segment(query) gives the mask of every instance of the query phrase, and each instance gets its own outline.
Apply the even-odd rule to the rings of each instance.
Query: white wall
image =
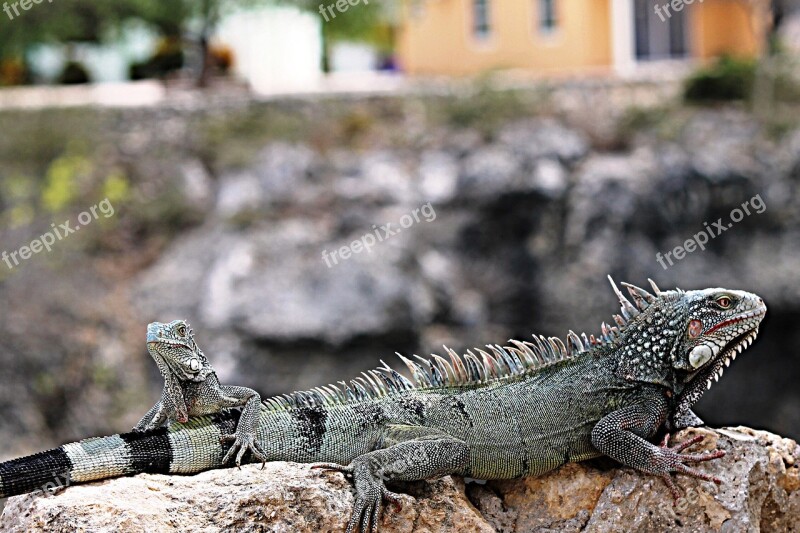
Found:
[[[293,91],[308,85],[316,85],[321,75],[321,36],[318,19],[311,14],[287,7],[266,7],[256,10],[249,10],[230,15],[220,25],[216,41],[233,47],[236,63],[234,67],[236,75],[249,82],[255,92]]]

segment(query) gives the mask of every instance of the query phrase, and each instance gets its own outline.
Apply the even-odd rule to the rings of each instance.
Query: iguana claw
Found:
[[[726,456],[725,450],[716,450],[712,452],[689,454],[680,453],[685,449],[703,440],[705,436],[699,435],[690,439],[671,447],[667,444],[671,435],[667,433],[658,447],[662,450],[670,468],[670,472],[661,474],[660,477],[664,480],[676,502],[680,499],[680,493],[671,476],[671,472],[678,472],[718,484],[723,483],[720,479],[716,477],[702,472],[686,465],[685,463],[698,463],[712,460]]]
[[[245,453],[249,450],[254,456],[262,462],[262,470],[267,460],[266,456],[257,443],[253,434],[225,434],[220,437],[220,442],[228,442],[233,441],[233,443],[221,462],[227,464],[236,453],[236,459],[235,463],[238,468],[241,468],[241,463]]]
[[[314,464],[311,468],[331,470],[341,472],[348,476],[352,476],[356,482],[356,496],[352,514],[345,533],[354,533],[358,530],[362,533],[377,533],[384,500],[390,501],[399,510],[402,501],[400,495],[387,489],[380,478],[373,477],[366,462],[354,461],[355,464],[345,466],[334,463],[324,463]]]

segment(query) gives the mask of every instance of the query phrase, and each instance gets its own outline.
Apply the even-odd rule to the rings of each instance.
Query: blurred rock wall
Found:
[[[143,344],[146,323],[186,317],[224,382],[251,386],[266,396],[351,377],[383,360],[396,364],[395,351],[427,354],[445,343],[456,351],[537,333],[561,336],[569,329],[593,331],[617,309],[605,275],[644,286],[649,276],[665,288],[729,287],[757,292],[770,307],[758,341],[702,400],[697,412],[711,424],[742,424],[800,437],[800,369],[796,317],[800,316],[800,190],[800,127],[771,128],[737,108],[700,109],[666,108],[560,111],[518,96],[512,102],[462,97],[277,102],[111,111],[88,110],[65,121],[34,114],[11,117],[31,136],[60,126],[86,138],[82,150],[97,171],[75,182],[84,187],[67,212],[75,214],[98,197],[92,182],[118,168],[128,187],[108,225],[90,226],[59,249],[0,276],[0,410],[0,455],[9,456],[98,433],[127,430],[158,397],[161,382]],[[732,211],[748,201],[752,212],[665,270],[657,259],[719,220],[727,226]],[[41,212],[25,224],[3,227],[0,237],[7,251],[33,238],[57,216]],[[48,153],[23,153],[22,167],[61,153],[58,138]],[[10,160],[13,145],[6,145],[0,156]],[[3,208],[14,209],[13,197],[5,195]]]

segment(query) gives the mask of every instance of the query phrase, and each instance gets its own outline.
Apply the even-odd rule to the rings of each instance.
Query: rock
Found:
[[[309,171],[314,160],[314,153],[308,148],[302,145],[292,145],[284,143],[272,143],[263,149],[257,158],[253,168],[259,179],[265,198],[270,202],[298,201],[298,191],[306,188],[309,184]]]
[[[463,172],[459,179],[458,188],[461,193],[470,198],[481,198],[494,199],[500,194],[509,191],[518,180],[521,164],[519,158],[512,152],[500,146],[489,146],[478,149],[467,157],[464,164]]]
[[[224,176],[221,180],[217,201],[217,210],[223,217],[232,217],[239,214],[258,209],[262,200],[262,196],[260,184],[258,178],[250,172],[241,172]]]
[[[568,185],[568,179],[564,167],[554,159],[549,159],[545,158],[540,160],[535,163],[533,172],[531,176],[531,184],[534,190],[549,198],[556,199],[562,198]]]
[[[182,190],[186,196],[188,202],[200,208],[205,209],[209,208],[213,198],[213,185],[212,178],[200,160],[188,160],[180,166],[182,181]]]
[[[456,159],[452,156],[443,152],[429,151],[421,155],[419,170],[420,189],[424,198],[437,203],[451,201],[457,193],[458,165]]]
[[[153,317],[199,316],[205,324],[217,328],[226,328],[236,324],[238,329],[255,338],[282,341],[297,339],[321,339],[336,344],[359,335],[376,335],[409,330],[417,320],[424,320],[430,312],[419,304],[425,300],[425,288],[418,287],[413,275],[402,270],[398,256],[403,250],[390,242],[375,242],[375,249],[359,248],[359,252],[342,260],[341,249],[371,233],[369,223],[361,224],[354,233],[331,243],[332,238],[320,239],[331,230],[325,223],[293,219],[253,227],[242,235],[203,228],[185,237],[142,277],[137,297],[140,307]],[[400,215],[391,211],[377,220],[397,220]],[[169,286],[177,298],[162,297]]]
[[[516,122],[503,127],[499,135],[499,139],[517,154],[535,160],[541,158],[553,158],[569,165],[574,164],[586,156],[589,151],[589,145],[581,134],[552,119],[532,119],[532,120]]]
[[[800,449],[795,441],[766,432],[739,427],[720,429],[689,429],[676,436],[681,441],[699,433],[706,437],[702,449],[720,448],[728,452],[724,459],[705,463],[698,468],[723,479],[722,486],[684,476],[675,476],[683,497],[674,503],[662,480],[627,468],[603,469],[588,463],[567,465],[544,476],[516,480],[484,482],[449,477],[427,482],[409,483],[393,487],[406,493],[399,510],[387,505],[379,530],[387,532],[602,531],[683,531],[690,532],[791,531],[800,528]],[[89,530],[219,531],[238,530],[287,532],[304,531],[343,531],[350,514],[354,496],[351,486],[340,473],[317,471],[304,464],[268,463],[263,471],[256,465],[207,472],[194,476],[141,475],[70,488],[54,495],[22,496],[10,499],[0,521],[0,528],[9,532]]]
[[[739,113],[700,113],[684,128],[683,143],[690,156],[695,172],[714,183],[724,182],[733,179],[741,179],[759,174],[761,169],[755,157],[755,152],[752,148],[754,139],[759,137],[759,124],[747,120]]]
[[[607,227],[621,235],[625,235],[625,225],[634,217],[653,186],[651,177],[654,172],[654,157],[650,150],[639,150],[631,154],[621,155],[593,155],[585,160],[575,179],[575,185],[569,199],[570,210],[566,226],[567,244],[574,245],[591,242],[593,236],[600,228]]]
[[[313,202],[320,195],[320,188],[311,175],[315,162],[314,153],[305,146],[278,142],[267,145],[259,154],[248,168],[224,173],[220,178],[216,209],[225,219],[287,203],[296,203],[301,204]]]

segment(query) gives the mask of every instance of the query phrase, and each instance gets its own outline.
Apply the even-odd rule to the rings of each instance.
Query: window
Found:
[[[473,12],[473,35],[479,38],[484,38],[488,36],[490,32],[489,5],[490,0],[472,0]]]
[[[686,11],[676,11],[670,12],[668,18],[658,14],[657,10],[653,8],[652,0],[634,0],[635,49],[637,60],[668,59],[681,58],[689,55],[688,38],[688,24]]]
[[[546,33],[556,30],[558,24],[555,4],[557,0],[536,0],[539,5],[539,30]]]

